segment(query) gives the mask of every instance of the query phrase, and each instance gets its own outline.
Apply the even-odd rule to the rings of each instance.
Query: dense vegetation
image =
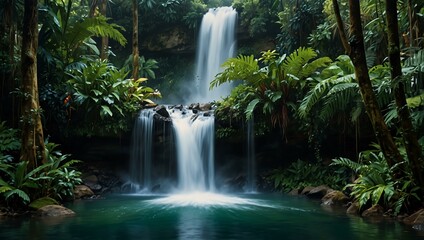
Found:
[[[210,85],[214,87],[228,81],[241,82],[228,97],[217,103],[216,116],[220,123],[218,137],[231,138],[244,121],[254,117],[256,133],[266,137],[278,131],[280,145],[288,144],[293,137],[306,139],[306,150],[313,152],[313,158],[294,160],[285,164],[286,168],[273,170],[270,175],[279,191],[314,184],[327,184],[335,188],[342,188],[363,206],[379,203],[397,214],[417,207],[424,196],[423,156],[424,144],[424,53],[423,48],[424,4],[417,1],[394,1],[398,6],[382,0],[350,1],[342,0],[336,1],[214,0],[73,1],[38,1],[34,15],[28,15],[31,9],[25,1],[3,1],[1,8],[0,70],[1,74],[0,139],[0,201],[13,209],[24,209],[38,198],[49,196],[58,200],[72,198],[72,188],[81,181],[79,172],[72,168],[76,161],[68,161],[69,156],[56,150],[57,145],[44,140],[45,135],[59,142],[77,136],[116,136],[129,130],[135,113],[161,95],[167,96],[188,70],[186,62],[192,61],[196,34],[202,17],[209,7],[232,5],[239,12],[239,56],[223,63],[224,69]],[[153,45],[162,35],[172,30],[178,31],[186,40],[183,50]],[[337,146],[339,139],[345,139],[350,146],[345,151],[323,151],[325,144],[332,142]],[[141,57],[131,41],[133,26],[138,26]],[[38,30],[32,42],[26,34],[29,29]],[[136,25],[129,17],[137,12],[140,16]],[[360,17],[359,25],[351,16]],[[351,174],[357,179],[349,183]]]

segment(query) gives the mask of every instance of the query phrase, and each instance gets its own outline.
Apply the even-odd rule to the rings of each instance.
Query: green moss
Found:
[[[59,205],[59,204],[55,199],[48,197],[44,197],[37,199],[29,204],[29,207],[36,210],[47,205]]]

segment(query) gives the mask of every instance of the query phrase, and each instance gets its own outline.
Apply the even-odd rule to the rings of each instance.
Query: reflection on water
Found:
[[[78,201],[68,206],[78,214],[74,217],[69,217],[60,219],[50,218],[45,219],[33,218],[0,218],[0,239],[150,239],[278,239],[295,240],[322,239],[364,240],[373,239],[395,240],[422,239],[418,232],[395,221],[386,220],[376,223],[371,223],[367,220],[356,216],[348,216],[344,213],[325,210],[318,203],[299,197],[287,197],[280,195],[266,195],[258,194],[252,195],[230,196],[214,194],[184,196],[178,195],[163,196],[151,196],[131,195],[111,196],[101,200],[92,200]]]

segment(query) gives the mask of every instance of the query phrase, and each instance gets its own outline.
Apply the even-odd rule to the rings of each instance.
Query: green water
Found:
[[[175,205],[163,196],[150,196],[130,195],[108,196],[104,199],[77,201],[67,206],[75,211],[77,215],[73,217],[40,219],[36,218],[25,219],[9,218],[0,218],[0,239],[140,239],[288,239],[324,239],[363,240],[376,239],[394,240],[403,239],[420,239],[424,237],[418,232],[395,221],[386,220],[378,222],[374,222],[353,216],[348,216],[340,211],[336,211],[321,207],[318,202],[312,201],[302,197],[291,197],[278,194],[269,195],[257,194],[250,195],[238,195],[239,203],[233,203],[213,204],[216,199],[210,198],[212,204],[179,204]]]

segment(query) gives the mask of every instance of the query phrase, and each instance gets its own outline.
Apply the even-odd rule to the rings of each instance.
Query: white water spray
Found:
[[[209,91],[209,84],[219,72],[221,69],[221,64],[229,58],[234,56],[236,46],[235,37],[235,27],[237,16],[237,12],[231,7],[219,7],[221,8],[211,9],[203,17],[199,34],[198,48],[197,53],[196,66],[197,68],[195,78],[198,91],[197,96],[192,100],[197,101],[209,102],[214,100],[218,100],[222,97],[229,95],[232,87],[230,84],[223,84]]]
[[[254,120],[253,115],[252,117],[247,123],[247,167],[246,182],[245,191],[248,192],[256,192],[256,169],[255,150],[255,143],[254,136],[255,138],[254,125]]]
[[[151,109],[147,109],[140,112],[135,124],[133,131],[132,142],[132,146],[130,156],[130,176],[131,186],[132,190],[138,192],[142,190],[146,190],[149,191],[151,187],[151,171],[153,143],[153,139],[154,111]]]
[[[174,131],[178,165],[178,188],[179,192],[196,192],[213,191],[215,190],[214,167],[214,116],[208,116],[206,117],[201,114],[197,115],[193,114],[190,110],[177,110],[172,114],[171,114]]]

